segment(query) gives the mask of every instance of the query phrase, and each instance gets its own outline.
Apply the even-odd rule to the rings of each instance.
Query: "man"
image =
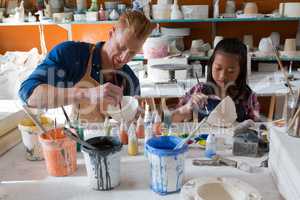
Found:
[[[123,95],[140,95],[140,87],[138,79],[126,63],[130,61],[133,57],[141,48],[146,39],[152,31],[154,26],[141,12],[133,11],[124,13],[114,27],[109,33],[109,38],[107,42],[100,42],[95,45],[87,43],[70,41],[64,42],[58,45],[51,50],[45,59],[22,84],[19,91],[20,98],[30,107],[54,108],[59,106],[71,104],[76,105],[73,114],[80,115],[80,118],[93,122],[103,121],[103,113],[109,104],[118,106]]]

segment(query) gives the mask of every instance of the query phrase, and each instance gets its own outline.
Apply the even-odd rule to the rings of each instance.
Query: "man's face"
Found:
[[[112,33],[110,41],[111,42],[110,49],[110,55],[108,55],[114,68],[118,69],[122,67],[125,64],[132,60],[132,59],[141,49],[145,40],[138,39],[134,37],[134,35],[129,32],[120,30],[114,30]]]

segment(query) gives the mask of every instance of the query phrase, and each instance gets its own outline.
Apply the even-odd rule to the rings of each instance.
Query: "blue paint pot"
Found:
[[[179,138],[174,136],[162,136],[160,137],[156,137],[149,139],[146,143],[146,148],[148,159],[150,163],[151,171],[151,189],[155,192],[161,195],[164,195],[172,193],[179,192],[183,184],[184,170],[184,163],[185,159],[184,154],[188,149],[188,145],[183,145],[183,147],[177,150],[173,150],[176,145],[183,140]]]

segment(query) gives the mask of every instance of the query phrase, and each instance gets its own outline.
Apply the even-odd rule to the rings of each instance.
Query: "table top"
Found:
[[[110,191],[95,191],[89,188],[88,181],[83,156],[78,152],[78,168],[75,173],[67,177],[50,177],[47,173],[44,161],[27,161],[25,158],[25,152],[23,144],[19,144],[1,157],[0,158],[0,199],[12,200],[23,199],[41,199],[45,200],[50,199],[95,199],[110,200],[129,199],[133,200],[142,198],[145,200],[159,199],[166,200],[180,199],[180,193],[162,196],[152,192],[149,186],[150,180],[150,173],[148,163],[142,152],[143,146],[140,144],[140,154],[137,156],[128,156],[126,146],[122,149],[121,166],[121,184],[116,188]],[[264,199],[271,200],[278,200],[282,199],[278,191],[268,168],[263,168],[255,173],[250,173],[231,167],[201,167],[192,165],[192,160],[196,158],[198,159],[203,157],[203,151],[198,147],[192,146],[186,155],[184,183],[193,178],[210,177],[229,177],[238,178],[258,189]],[[262,158],[256,158],[234,157],[238,159],[243,160],[249,163],[259,162]]]

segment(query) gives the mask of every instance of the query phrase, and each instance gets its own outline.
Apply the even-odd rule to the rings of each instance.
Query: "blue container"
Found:
[[[146,148],[148,159],[150,163],[151,169],[151,189],[155,192],[164,195],[172,193],[179,192],[183,184],[184,170],[184,163],[185,159],[184,154],[188,149],[188,145],[183,145],[183,147],[177,150],[173,150],[176,145],[183,140],[179,138],[174,136],[163,136],[159,137],[155,137],[150,139],[146,142]]]

